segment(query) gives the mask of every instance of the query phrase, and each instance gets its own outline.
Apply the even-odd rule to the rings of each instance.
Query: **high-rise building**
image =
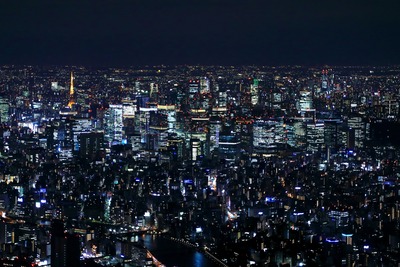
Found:
[[[254,148],[258,148],[262,149],[267,147],[275,142],[275,126],[276,122],[274,121],[268,120],[264,120],[260,119],[260,120],[255,121],[253,125],[253,144]]]
[[[328,74],[328,70],[322,70],[321,85],[321,91],[324,92],[328,90],[329,83]]]
[[[102,153],[104,149],[103,147],[104,141],[104,133],[100,132],[92,132],[88,133],[83,133],[79,135],[79,140],[80,146],[79,155],[83,158],[92,159],[99,159],[103,156]]]
[[[189,108],[199,109],[200,107],[200,81],[198,80],[190,80],[189,83],[188,93],[187,97],[188,99],[187,104],[191,107]]]
[[[13,225],[6,222],[0,220],[0,245],[7,243],[15,242],[14,239],[14,234]]]
[[[80,119],[75,119],[72,121],[73,139],[73,145],[74,143],[73,150],[75,151],[79,151],[80,144],[78,138],[79,140],[79,135],[81,135],[83,133],[87,133],[92,131],[93,129],[91,120],[87,118],[78,118]]]
[[[152,98],[156,100],[157,100],[158,96],[159,90],[158,84],[157,84],[153,82],[151,82],[150,85],[150,90],[149,94],[150,98]]]
[[[298,111],[307,111],[313,108],[312,92],[307,90],[305,90],[300,92],[300,98],[297,100],[296,107]]]
[[[190,142],[190,158],[192,161],[196,161],[197,157],[203,154],[201,141],[198,139],[191,139]]]
[[[259,104],[259,84],[258,79],[254,79],[254,81],[250,88],[251,100],[252,105],[254,106],[258,104]]]
[[[286,121],[285,126],[286,138],[286,142],[289,146],[293,147],[297,147],[296,137],[295,133],[295,129],[293,121]]]
[[[150,108],[140,107],[139,112],[139,116],[136,116],[138,124],[137,127],[141,136],[141,143],[145,146],[150,142],[149,140],[151,132],[150,131],[150,125],[152,114],[157,112],[157,108]]]
[[[200,80],[200,91],[202,94],[209,93],[210,93],[210,80],[206,77],[202,77]]]
[[[154,150],[166,150],[167,145],[168,129],[167,115],[165,115],[161,113],[153,113],[151,117],[150,133],[154,136]]]
[[[217,105],[218,108],[226,108],[227,104],[227,93],[226,89],[222,88],[217,85],[216,84],[216,88],[218,88],[218,92]]]
[[[158,105],[157,108],[159,113],[165,115],[167,119],[167,124],[169,134],[170,133],[176,132],[176,109],[175,105]]]
[[[354,131],[354,145],[359,148],[363,147],[365,142],[365,123],[362,118],[361,116],[350,116],[347,122],[349,128],[353,130],[350,131]]]
[[[335,119],[328,119],[323,121],[325,125],[324,132],[324,137],[326,146],[331,148],[335,148],[341,144],[341,138],[339,130],[341,130],[339,128],[342,124],[341,120]]]
[[[208,137],[209,142],[210,152],[211,153],[218,148],[219,144],[219,135],[221,131],[222,127],[222,123],[220,118],[216,116],[212,117],[211,116],[209,123]]]
[[[306,133],[307,139],[307,150],[313,152],[319,152],[324,149],[325,144],[324,141],[324,123],[319,121],[314,123],[315,122],[309,123],[307,125],[307,129]]]
[[[300,148],[305,148],[307,140],[306,139],[306,124],[304,120],[302,119],[297,119],[293,121],[293,125],[295,142],[295,147]]]
[[[230,134],[232,133],[226,134],[225,133],[220,135],[219,146],[218,145],[219,157],[221,158],[230,161],[239,161],[240,159],[240,141],[237,135],[235,134]]]
[[[51,267],[63,267],[80,266],[80,250],[79,237],[75,234],[65,233],[64,229],[64,225],[62,221],[58,220],[53,220],[51,227]]]
[[[8,122],[9,118],[9,104],[6,98],[2,97],[0,97],[0,121],[1,123],[5,123]]]
[[[70,116],[66,116],[61,118],[61,119],[58,123],[58,130],[53,132],[54,136],[54,140],[56,140],[56,151],[59,155],[60,160],[66,160],[72,158],[73,146],[73,124],[73,120]]]
[[[63,221],[56,220],[52,222],[51,231],[51,266],[54,267],[66,267],[67,265],[66,244]]]
[[[123,105],[118,104],[120,105],[110,105],[108,110],[106,111],[104,121],[105,138],[106,142],[110,145],[114,142],[121,144],[119,143],[121,143],[124,136],[123,127]]]

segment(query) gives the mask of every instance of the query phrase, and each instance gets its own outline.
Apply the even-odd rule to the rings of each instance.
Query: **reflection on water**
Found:
[[[201,253],[192,248],[189,248],[181,244],[171,240],[165,238],[149,235],[145,235],[143,238],[144,244],[152,253],[158,260],[168,267],[176,266],[181,267],[209,267],[218,266],[211,261],[211,260]]]
[[[205,256],[202,254],[198,252],[197,251],[194,255],[193,259],[194,261],[192,266],[204,266],[205,264],[204,260]]]

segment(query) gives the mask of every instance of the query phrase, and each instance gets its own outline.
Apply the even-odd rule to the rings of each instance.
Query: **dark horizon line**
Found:
[[[309,63],[297,64],[259,64],[255,63],[251,64],[214,64],[192,63],[178,63],[174,64],[168,63],[142,64],[73,64],[65,63],[67,64],[41,63],[37,63],[33,64],[29,63],[0,63],[1,67],[7,66],[22,67],[35,67],[39,68],[56,67],[78,67],[91,68],[129,68],[152,67],[178,67],[187,66],[210,67],[267,67],[271,68],[294,67],[310,68],[329,67],[347,68],[354,67],[359,67],[363,68],[368,67],[400,67],[400,63],[372,64],[335,64],[323,63],[313,64]]]

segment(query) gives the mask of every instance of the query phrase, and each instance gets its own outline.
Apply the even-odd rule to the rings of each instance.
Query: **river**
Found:
[[[175,266],[182,267],[217,267],[218,265],[208,258],[203,254],[197,251],[193,248],[190,248],[177,242],[162,237],[149,235],[145,235],[144,239],[143,237],[144,244],[151,253],[161,262],[167,267],[171,267]]]

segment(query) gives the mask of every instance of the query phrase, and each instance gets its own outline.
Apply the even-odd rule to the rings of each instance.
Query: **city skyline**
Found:
[[[315,1],[286,2],[278,1],[153,1],[78,1],[59,3],[48,1],[33,2],[21,1],[17,3],[7,2],[0,3],[0,51],[2,51],[1,64],[61,65],[109,66],[150,65],[163,64],[258,65],[286,65],[290,64],[311,65],[383,65],[400,63],[400,56],[397,52],[400,42],[400,19],[396,13],[398,3],[391,1],[378,2],[372,1],[326,1],[322,3]]]
[[[400,232],[400,143],[398,139],[400,126],[400,66],[310,68],[297,66],[277,67],[242,66],[172,66],[109,68],[15,66],[3,65],[0,69],[0,243],[0,266],[100,267],[105,266],[168,266],[230,267],[251,266],[398,266]]]

